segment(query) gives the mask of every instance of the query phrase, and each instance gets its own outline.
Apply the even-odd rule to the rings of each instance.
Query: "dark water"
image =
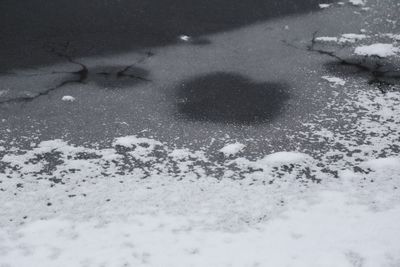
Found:
[[[0,69],[50,63],[61,60],[56,57],[46,57],[29,47],[30,43],[39,50],[50,42],[70,42],[75,49],[74,57],[110,54],[155,46],[159,46],[179,42],[178,35],[185,34],[195,38],[207,34],[224,31],[277,17],[308,12],[318,9],[318,3],[332,2],[332,0],[203,0],[56,0],[49,1],[45,0],[16,1],[12,0],[0,0],[0,50],[5,51],[11,50],[16,54],[26,53],[27,57],[22,61],[14,59],[10,52],[6,52],[0,59]],[[193,44],[207,44],[207,40],[201,39],[194,39]]]
[[[177,112],[177,116],[185,119],[194,120],[238,124],[251,124],[267,122],[272,120],[280,114],[285,103],[289,98],[287,91],[287,84],[274,82],[258,83],[240,74],[221,72],[218,72],[196,77],[187,81],[183,81],[177,89]]]

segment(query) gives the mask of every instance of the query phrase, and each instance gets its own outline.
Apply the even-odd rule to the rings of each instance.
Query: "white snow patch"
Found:
[[[332,4],[319,4],[319,6],[321,9],[325,9],[330,7]]]
[[[370,45],[356,47],[354,53],[358,55],[368,56],[372,56],[385,57],[394,56],[398,53],[400,52],[400,49],[396,47],[392,44],[378,43]]]
[[[375,171],[384,172],[391,172],[400,173],[400,158],[392,157],[388,157],[390,158],[380,158],[368,161],[363,163],[362,165]],[[400,179],[400,177],[397,178]]]
[[[127,136],[116,138],[113,143],[113,146],[119,145],[121,146],[128,147],[137,146],[141,144],[147,144],[153,147],[157,145],[162,145],[162,143],[156,140],[148,138],[140,137],[135,136],[137,135],[130,135],[132,136]]]
[[[67,95],[63,96],[61,100],[64,101],[68,102],[72,102],[76,100],[73,96],[72,96]]]
[[[366,0],[349,0],[349,3],[355,6],[365,6],[366,2]]]
[[[219,151],[223,153],[226,156],[231,156],[236,154],[243,150],[246,146],[244,144],[238,143],[233,143],[225,146],[221,149]]]
[[[340,43],[355,43],[357,41],[365,39],[368,37],[367,35],[363,34],[347,33],[349,34],[342,34],[340,39],[339,40]]]
[[[365,267],[388,266],[400,266],[400,249],[398,237],[400,236],[400,205],[380,211],[375,211],[353,201],[342,192],[330,191],[322,191],[307,201],[303,200],[293,201],[282,215],[259,223],[254,227],[249,227],[240,231],[231,232],[220,229],[206,229],[194,226],[190,218],[160,214],[130,216],[116,220],[101,221],[94,219],[79,221],[58,218],[35,221],[21,226],[18,230],[5,228],[0,228],[1,248],[2,253],[0,264],[11,267],[24,267],[39,266],[43,267],[64,266],[74,267],[85,266],[169,266],[182,267],[191,266],[195,267],[244,266],[270,266],[279,267],[288,266],[307,267],[311,266],[342,267],[361,266]]]
[[[315,38],[315,41],[324,42],[337,42],[338,40],[338,38],[337,37],[333,37],[321,36],[323,37],[319,37]]]
[[[346,82],[342,79],[337,77],[331,76],[322,76],[321,78],[329,82],[334,87],[338,86],[338,85],[342,86],[345,85]]]
[[[179,38],[181,40],[185,42],[186,42],[190,41],[191,37],[187,35],[180,35]]]

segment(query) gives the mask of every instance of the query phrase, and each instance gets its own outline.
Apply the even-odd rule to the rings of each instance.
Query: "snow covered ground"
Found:
[[[262,219],[251,227],[234,232],[193,226],[197,218],[189,218],[185,216],[173,216],[160,213],[124,217],[119,220],[104,221],[93,219],[81,221],[69,220],[60,218],[33,222],[23,226],[16,232],[9,233],[1,232],[2,244],[1,249],[3,266],[80,266],[304,266],[341,266],[345,267],[362,266],[370,267],[379,266],[398,266],[400,262],[400,249],[398,245],[400,233],[398,223],[400,210],[399,206],[381,210],[374,210],[351,199],[344,192],[334,191],[322,191],[310,198],[292,203],[284,212],[272,219]]]
[[[308,71],[318,78],[316,86],[330,92],[325,106],[301,121],[302,130],[287,132],[286,140],[300,144],[293,149],[273,149],[267,154],[253,148],[272,139],[266,133],[263,139],[226,137],[219,141],[216,133],[209,145],[199,147],[169,142],[154,136],[151,131],[136,131],[129,135],[115,136],[108,146],[93,144],[77,144],[66,138],[43,140],[28,138],[29,146],[7,141],[12,132],[8,119],[1,120],[0,158],[0,267],[65,266],[77,267],[168,266],[267,266],[400,267],[400,111],[398,22],[386,21],[393,28],[375,30],[371,22],[380,22],[379,1],[352,0],[345,3],[322,4],[320,13],[329,20],[330,14],[343,7],[358,12],[369,12],[365,24],[356,31],[327,34],[317,31],[311,39],[286,38],[279,44],[308,57],[325,57],[336,65],[356,68],[348,71],[322,71],[319,65]],[[86,104],[83,94],[66,90],[56,101],[73,109]],[[276,28],[285,32],[292,30],[283,19]],[[180,39],[186,43],[193,42],[191,36],[181,35]],[[264,32],[266,25],[255,25],[255,32]],[[221,39],[231,41],[229,33],[223,33]],[[0,88],[0,97],[9,90]],[[155,65],[162,64],[162,59],[156,59]]]
[[[328,140],[332,145],[332,150],[317,158],[298,152],[279,152],[252,160],[240,156],[240,150],[247,148],[242,144],[231,144],[221,149],[227,157],[219,162],[212,161],[201,151],[193,151],[183,148],[169,148],[157,140],[133,136],[117,138],[112,148],[96,149],[74,146],[60,140],[46,141],[27,151],[8,151],[0,161],[5,167],[2,181],[0,246],[1,266],[250,266],[398,266],[400,262],[400,193],[400,156],[389,147],[397,146],[400,129],[400,92],[363,92],[361,87],[354,95],[358,97],[339,108],[348,109],[355,108],[365,110],[364,116],[358,118],[346,131],[366,134],[364,145],[357,145],[360,136],[313,128],[313,137]],[[344,144],[349,151],[341,151],[341,147],[333,144]],[[220,171],[222,177],[212,177]],[[319,123],[309,127],[320,127]]]

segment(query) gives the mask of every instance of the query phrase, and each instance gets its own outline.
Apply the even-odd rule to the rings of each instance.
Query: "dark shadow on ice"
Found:
[[[198,0],[60,0],[33,0],[27,1],[1,0],[0,5],[1,14],[0,19],[0,51],[14,51],[15,55],[22,53],[28,54],[25,60],[16,62],[11,54],[3,55],[0,59],[0,65],[4,68],[17,68],[58,62],[60,58],[52,57],[46,57],[36,51],[32,50],[30,44],[36,47],[49,42],[63,42],[70,41],[76,47],[80,47],[75,56],[80,57],[112,54],[167,45],[179,42],[179,36],[186,35],[196,38],[209,34],[233,29],[273,18],[319,10],[318,4],[333,2],[333,0]],[[201,45],[208,41],[198,39]]]
[[[176,116],[183,119],[201,121],[207,121],[219,123],[240,124],[255,124],[267,122],[272,120],[280,114],[285,103],[289,98],[287,91],[287,86],[283,83],[272,82],[264,83],[258,83],[248,78],[236,73],[217,72],[193,78],[187,81],[183,81],[176,89]]]

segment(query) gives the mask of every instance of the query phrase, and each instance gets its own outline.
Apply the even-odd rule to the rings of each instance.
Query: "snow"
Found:
[[[364,6],[366,4],[366,0],[349,0],[349,3],[355,6]]]
[[[268,163],[272,163],[273,165],[280,164],[299,163],[304,162],[311,159],[307,154],[296,152],[292,152],[280,151],[282,152],[278,152],[265,156],[262,160],[263,162]]]
[[[388,157],[390,158],[380,158],[371,160],[364,163],[363,164],[364,167],[377,171],[385,173],[388,172],[396,172],[399,170],[400,162],[400,158],[392,157]]]
[[[365,39],[368,37],[367,35],[363,34],[347,33],[349,34],[342,34],[340,39],[339,40],[340,43],[344,43],[348,42],[351,43],[355,43],[357,41]]]
[[[132,136],[128,136],[120,137],[116,138],[113,143],[113,146],[117,146],[117,145],[125,147],[140,146],[140,144],[145,144],[149,145],[149,147],[153,148],[157,145],[162,145],[162,143],[153,139],[141,137],[137,137],[136,135],[130,135]]]
[[[311,198],[292,203],[280,216],[257,224],[253,227],[237,232],[194,227],[188,218],[163,214],[155,216],[139,215],[126,217],[116,221],[101,221],[94,219],[82,221],[73,221],[61,218],[34,221],[23,226],[18,230],[0,229],[2,255],[0,265],[12,267],[49,266],[105,266],[109,267],[126,266],[211,266],[271,266],[280,267],[287,266],[308,267],[312,266],[343,267],[361,266],[365,267],[388,266],[398,266],[400,262],[400,249],[398,245],[400,212],[400,206],[380,211],[375,211],[355,202],[341,191],[323,191]]]
[[[330,7],[332,5],[330,4],[319,4],[319,6],[321,9],[325,9]]]
[[[387,34],[382,34],[382,36],[391,38],[392,39],[396,41],[400,41],[400,34],[386,33]]]
[[[72,96],[67,95],[63,96],[61,100],[63,101],[70,102],[74,102],[76,99]]]
[[[224,146],[222,149],[218,150],[226,156],[231,156],[236,154],[243,150],[245,147],[245,145],[240,143],[234,143]]]
[[[330,76],[322,76],[321,78],[327,81],[332,84],[333,87],[335,87],[339,85],[341,86],[345,85],[346,82],[342,79],[338,77]]]
[[[355,48],[354,53],[358,55],[368,56],[372,56],[385,57],[394,56],[398,53],[400,52],[400,49],[396,47],[392,44],[382,43],[377,43],[372,45],[360,46]]]
[[[4,207],[0,210],[0,266],[14,267],[47,266],[248,266],[341,266],[345,267],[400,266],[400,194],[400,159],[396,149],[400,127],[400,93],[394,90],[383,94],[350,77],[342,78],[328,75],[320,77],[333,87],[342,86],[340,90],[329,89],[329,93],[339,91],[345,95],[344,100],[337,97],[334,103],[329,103],[297,133],[316,146],[311,149],[301,149],[293,144],[292,151],[274,151],[249,154],[254,146],[249,139],[228,138],[215,141],[210,153],[205,147],[194,149],[157,140],[150,133],[134,132],[114,139],[111,146],[100,148],[74,144],[62,139],[34,142],[30,148],[20,148],[4,142],[0,148],[0,201]],[[352,51],[347,45],[370,38],[366,35],[350,33],[345,34],[335,33],[336,37],[318,37],[315,41],[347,43],[340,47]],[[370,45],[355,48],[367,55],[378,55]],[[215,158],[215,146],[218,142],[217,150],[227,156]],[[187,43],[192,38],[183,34],[179,39]],[[352,0],[353,5],[364,5],[365,1]],[[391,51],[398,54],[398,48],[392,45]],[[385,36],[396,41],[395,34]],[[319,87],[326,89],[326,83]]]
[[[185,42],[191,41],[189,40],[191,39],[190,36],[186,35],[180,35],[179,38],[181,40]]]
[[[1,174],[13,179],[2,179],[0,201],[3,205],[0,218],[0,266],[18,267],[43,266],[212,266],[365,266],[399,266],[400,202],[398,191],[400,184],[400,158],[388,152],[387,147],[397,143],[400,124],[400,93],[351,88],[348,102],[327,106],[327,110],[348,110],[340,120],[347,119],[352,112],[356,115],[346,131],[366,134],[348,134],[327,128],[319,121],[306,126],[311,134],[307,137],[323,143],[331,149],[319,156],[299,151],[280,151],[255,157],[215,160],[203,151],[167,145],[149,136],[130,135],[116,138],[111,147],[98,149],[74,145],[60,139],[44,141],[27,150],[12,149],[2,152],[0,163],[4,168]],[[230,152],[245,148],[243,143],[234,142],[223,147]],[[60,162],[51,169],[47,160],[52,155]],[[358,149],[353,156],[336,148],[338,143],[350,151]],[[335,178],[323,171],[326,165],[338,174]],[[223,177],[213,177],[215,170],[222,171]],[[92,155],[90,159],[81,159],[81,154]],[[63,182],[51,183],[55,176]],[[364,110],[362,116],[357,115],[356,110]]]
[[[337,42],[342,44],[345,43],[354,43],[357,41],[359,41],[368,38],[368,36],[364,34],[346,33],[348,34],[342,34],[340,38],[336,37],[323,36],[315,38],[316,41],[321,42]]]
[[[337,42],[338,40],[338,38],[337,37],[333,37],[321,36],[323,37],[319,37],[315,38],[316,41],[323,42]]]
[[[113,141],[113,146],[120,146],[132,149],[134,150],[128,153],[136,159],[140,159],[144,162],[150,161],[156,157],[149,155],[155,150],[158,145],[160,147],[164,145],[160,142],[153,139],[148,138],[138,137],[134,135],[130,136],[127,136],[116,138],[114,142]]]

